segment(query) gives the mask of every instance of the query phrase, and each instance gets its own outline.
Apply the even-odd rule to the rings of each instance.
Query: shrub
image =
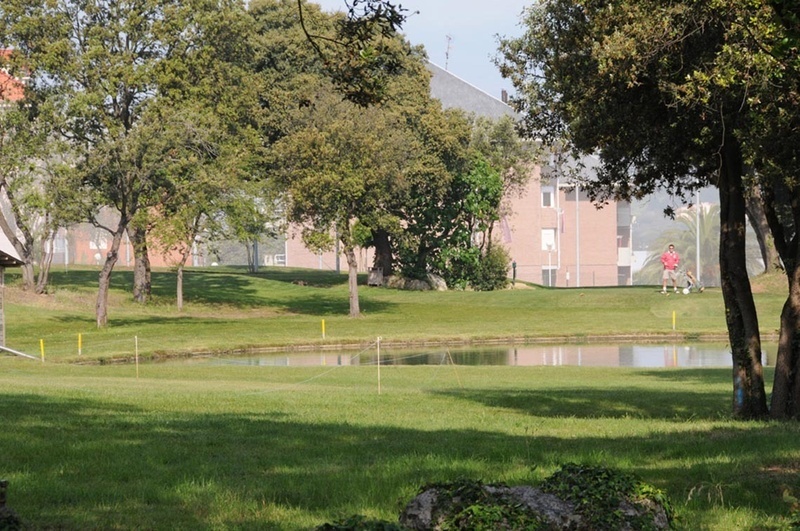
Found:
[[[489,291],[506,288],[509,284],[508,273],[508,265],[511,260],[509,255],[505,248],[497,246],[491,246],[478,263],[470,281],[471,286],[476,290],[481,291]]]

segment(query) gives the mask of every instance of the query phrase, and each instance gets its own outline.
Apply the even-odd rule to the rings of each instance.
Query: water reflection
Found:
[[[233,358],[214,359],[212,363],[230,365],[277,366],[335,366],[358,365],[447,365],[551,366],[640,367],[644,368],[667,367],[728,367],[732,365],[730,350],[726,345],[705,343],[680,345],[631,344],[613,345],[519,345],[461,348],[435,347],[423,349],[406,350],[382,348],[379,355],[376,347],[356,353],[348,352],[332,352],[304,353],[292,352]],[[762,362],[766,367],[771,361],[767,353],[777,349],[766,347],[762,355]]]

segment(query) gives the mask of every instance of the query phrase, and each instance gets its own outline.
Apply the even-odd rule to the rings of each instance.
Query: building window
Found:
[[[554,207],[554,186],[542,186],[541,189],[542,207],[549,208]]]
[[[553,267],[542,267],[542,285],[550,287],[553,287],[557,285],[557,270]]]
[[[541,240],[542,244],[541,249],[543,251],[548,251],[552,252],[555,248],[555,241],[556,229],[553,228],[541,229]]]

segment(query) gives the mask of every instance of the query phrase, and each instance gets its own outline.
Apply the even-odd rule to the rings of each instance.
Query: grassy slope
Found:
[[[722,298],[718,289],[699,294],[661,296],[653,287],[564,289],[554,290],[534,286],[496,292],[406,292],[363,286],[359,289],[364,318],[348,319],[346,276],[293,269],[270,269],[253,276],[230,268],[187,272],[185,281],[186,307],[179,313],[174,306],[174,274],[164,271],[154,273],[154,303],[143,307],[131,302],[126,288],[131,284],[130,271],[114,273],[109,328],[98,331],[93,324],[97,273],[89,270],[53,273],[53,294],[43,297],[25,293],[11,285],[6,292],[7,346],[39,356],[43,341],[47,360],[76,361],[80,334],[83,359],[132,356],[138,340],[139,356],[172,355],[195,351],[231,351],[255,347],[364,345],[381,336],[386,344],[429,341],[473,341],[499,339],[525,340],[558,337],[583,340],[596,336],[658,336],[695,338],[710,335],[726,338]],[[764,336],[774,334],[785,295],[778,288],[756,293]],[[322,340],[323,320],[326,334]],[[672,330],[674,313],[676,332]]]

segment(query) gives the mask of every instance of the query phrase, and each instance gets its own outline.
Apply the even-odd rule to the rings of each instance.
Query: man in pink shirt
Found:
[[[663,264],[662,285],[661,293],[666,293],[666,289],[667,281],[671,279],[674,291],[676,294],[678,292],[677,283],[677,269],[680,259],[678,254],[674,249],[674,245],[670,244],[667,251],[661,255],[661,263]]]

